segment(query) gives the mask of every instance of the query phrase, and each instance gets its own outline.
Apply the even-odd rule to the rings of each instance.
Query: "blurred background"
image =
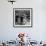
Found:
[[[15,5],[13,5],[6,0],[0,0],[0,41],[4,41],[15,40],[18,36],[19,31],[20,32],[24,32],[28,34],[29,34],[29,37],[31,34],[31,39],[34,40],[41,42],[39,41],[43,40],[41,41],[46,41],[46,0],[18,0],[13,4]],[[33,8],[33,19],[32,17],[33,24],[32,22],[33,26],[34,27],[26,28],[14,28],[13,25],[13,8]]]

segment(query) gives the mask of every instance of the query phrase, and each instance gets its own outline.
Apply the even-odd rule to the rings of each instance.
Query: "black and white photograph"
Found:
[[[25,27],[23,26],[27,27],[25,26],[29,27],[27,26],[31,27],[32,25],[32,8],[14,8],[13,11],[13,24],[15,28],[16,26],[19,27]]]

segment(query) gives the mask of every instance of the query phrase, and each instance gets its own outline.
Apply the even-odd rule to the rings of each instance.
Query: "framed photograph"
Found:
[[[13,26],[16,27],[32,27],[32,8],[13,8]]]

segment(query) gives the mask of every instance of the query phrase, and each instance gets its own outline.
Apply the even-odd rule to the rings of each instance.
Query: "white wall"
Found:
[[[41,40],[45,41],[43,40],[46,40],[46,0],[17,0],[16,3],[13,4],[13,5],[9,2],[6,0],[0,0],[0,41],[3,40],[12,40],[10,39],[15,40],[19,32],[24,32],[30,34],[32,39],[35,40],[40,41]],[[13,8],[33,8],[33,27],[31,28],[14,28],[13,25]]]

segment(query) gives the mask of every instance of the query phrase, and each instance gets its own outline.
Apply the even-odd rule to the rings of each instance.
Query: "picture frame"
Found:
[[[13,27],[32,27],[33,23],[32,19],[33,21],[33,19],[32,15],[33,17],[33,9],[31,8],[13,8]]]

